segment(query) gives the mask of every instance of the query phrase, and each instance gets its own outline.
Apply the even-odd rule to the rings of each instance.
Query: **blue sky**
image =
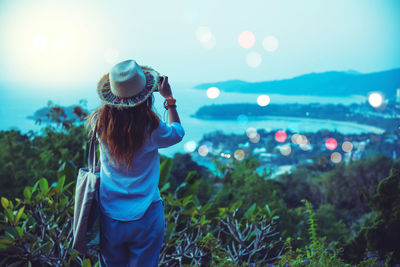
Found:
[[[259,81],[286,78],[307,73],[334,70],[354,70],[362,72],[372,72],[400,67],[400,0],[282,0],[236,1],[232,0],[174,1],[14,1],[0,0],[0,56],[0,81],[21,81],[31,83],[48,83],[73,81],[77,83],[96,82],[115,62],[131,58],[137,60],[139,64],[151,66],[177,82],[200,83],[236,79],[251,81]],[[250,49],[239,46],[238,37],[243,31],[251,31],[255,37],[255,43]],[[263,48],[263,38],[271,36],[279,42],[274,53]],[[206,35],[201,43],[201,29],[206,29]]]

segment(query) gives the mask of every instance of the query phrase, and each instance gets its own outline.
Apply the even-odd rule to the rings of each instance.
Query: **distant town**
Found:
[[[192,153],[192,157],[199,162],[210,162],[215,158],[228,164],[234,160],[240,160],[251,155],[257,158],[261,164],[260,169],[274,169],[274,176],[289,170],[298,165],[312,164],[317,160],[326,159],[328,164],[347,163],[377,155],[383,155],[389,158],[396,159],[400,153],[400,89],[397,89],[394,101],[387,101],[378,108],[373,108],[368,102],[360,104],[353,104],[348,106],[340,105],[314,103],[305,105],[298,104],[270,105],[263,107],[251,104],[232,104],[205,106],[199,109],[194,116],[201,119],[229,119],[236,120],[238,116],[243,115],[250,117],[267,116],[282,116],[318,118],[360,123],[379,127],[385,130],[382,134],[373,133],[351,134],[344,134],[323,129],[317,132],[293,132],[286,129],[270,131],[263,129],[248,128],[245,135],[228,134],[218,131],[205,135],[200,142],[196,150]]]

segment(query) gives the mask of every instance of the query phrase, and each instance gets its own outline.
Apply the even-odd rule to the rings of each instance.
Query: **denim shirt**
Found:
[[[181,141],[185,133],[181,124],[176,122],[168,125],[161,120],[159,127],[155,130],[146,139],[142,147],[136,153],[132,165],[133,169],[128,172],[124,168],[122,172],[116,168],[112,161],[109,161],[110,157],[106,146],[101,143],[100,148],[100,160],[101,164],[100,175],[100,206],[102,213],[111,218],[122,221],[138,220],[142,217],[152,202],[161,200],[161,198],[158,186],[160,171],[160,160],[158,152],[158,148],[165,148],[173,145]]]

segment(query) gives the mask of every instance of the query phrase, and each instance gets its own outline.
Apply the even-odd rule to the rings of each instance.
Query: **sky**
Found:
[[[238,1],[234,0],[170,1],[88,1],[0,0],[0,84],[14,81],[36,84],[69,83],[94,83],[116,63],[128,59],[134,59],[140,64],[152,67],[173,81],[192,84],[237,79],[248,81],[262,81],[289,78],[302,74],[335,70],[342,71],[354,70],[365,73],[400,68],[400,0],[256,0]]]

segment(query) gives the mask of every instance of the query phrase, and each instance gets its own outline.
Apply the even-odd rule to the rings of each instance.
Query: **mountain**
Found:
[[[320,73],[312,73],[303,75],[288,79],[258,82],[247,82],[239,80],[233,80],[220,82],[199,84],[194,88],[199,89],[207,89],[214,86],[223,91],[232,92],[252,93],[263,94],[305,95],[322,96],[339,96],[362,95],[367,95],[371,92],[376,91],[383,93],[386,98],[395,98],[396,88],[400,88],[400,68],[390,70],[365,74],[354,71],[346,71],[342,72],[336,71],[332,71]]]

